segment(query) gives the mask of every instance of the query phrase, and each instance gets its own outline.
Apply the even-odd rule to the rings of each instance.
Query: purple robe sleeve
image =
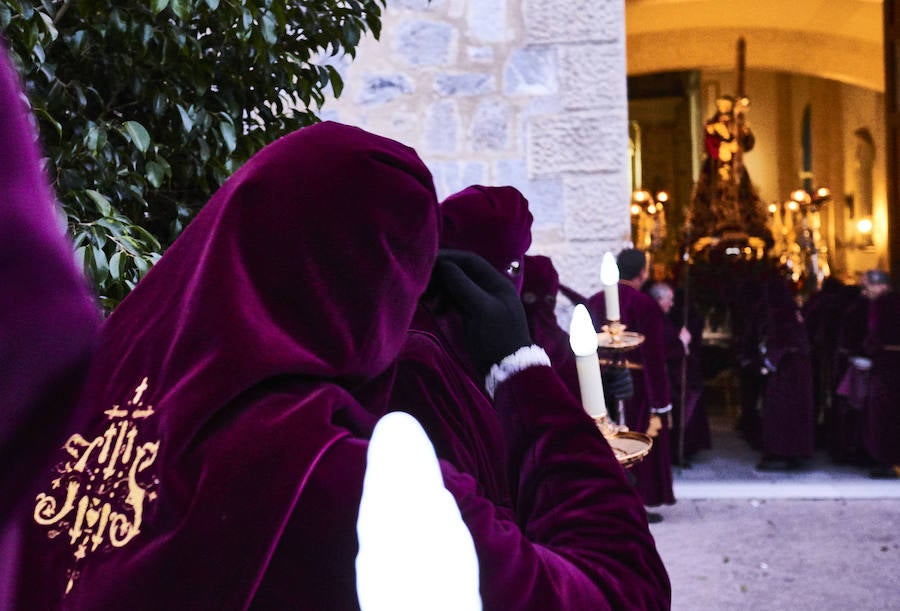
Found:
[[[438,457],[449,462],[476,479],[486,497],[502,505],[510,506],[507,478],[496,466],[503,463],[504,442],[496,412],[490,401],[434,336],[425,332],[411,331],[401,353],[391,397],[391,409],[409,413],[417,419],[429,435]]]
[[[497,389],[496,405],[507,443],[507,472],[514,481],[514,519],[508,518],[508,511],[481,495],[477,481],[448,462],[441,462],[445,484],[457,500],[462,515],[473,536],[480,563],[481,593],[485,609],[521,610],[662,609],[670,606],[670,583],[647,525],[644,509],[604,438],[548,367],[535,367],[515,375]],[[365,467],[366,441],[346,438],[330,448],[311,476],[254,603],[262,607],[290,602],[294,608],[300,596],[303,609],[357,609],[352,565],[357,551],[355,524]]]
[[[508,443],[508,467],[511,475],[516,519],[523,529],[513,537],[523,536],[530,545],[501,536],[501,540],[514,549],[525,562],[525,567],[500,561],[509,552],[501,552],[493,563],[481,555],[482,563],[500,567],[510,581],[505,589],[494,593],[495,601],[485,596],[485,608],[512,609],[665,608],[670,604],[669,581],[648,529],[642,502],[633,490],[603,436],[575,400],[564,400],[561,384],[548,368],[535,367],[519,374],[497,389],[496,404]]]

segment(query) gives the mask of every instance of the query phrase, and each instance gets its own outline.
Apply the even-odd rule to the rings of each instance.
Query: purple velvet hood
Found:
[[[503,274],[514,260],[520,264],[519,273],[512,277],[517,289],[521,289],[521,273],[524,255],[531,243],[531,229],[533,217],[528,208],[528,200],[514,187],[489,187],[474,185],[448,197],[441,204],[443,225],[440,247],[471,251],[483,257]]]
[[[535,343],[543,348],[547,352],[554,370],[558,373],[568,389],[576,397],[580,397],[574,354],[570,346],[568,333],[559,326],[555,312],[557,297],[560,287],[559,276],[550,258],[542,255],[532,256],[525,255],[524,260],[524,277],[521,295],[531,335]]]
[[[59,455],[58,473],[48,473],[33,510],[38,536],[23,569],[26,590],[53,606],[66,589],[65,608],[172,608],[242,608],[251,601],[312,470],[329,447],[352,434],[363,434],[385,407],[387,388],[367,383],[388,375],[403,342],[418,298],[427,284],[437,250],[439,218],[431,174],[411,148],[353,127],[325,122],[287,135],[257,153],[220,188],[203,210],[105,324],[100,348],[78,411],[80,418]]]
[[[86,371],[101,317],[82,272],[76,265],[71,242],[65,235],[63,213],[56,207],[55,198],[42,169],[37,139],[17,74],[7,59],[5,42],[0,38],[0,318],[0,458],[4,467],[0,469],[0,530],[14,503],[25,498],[43,458],[54,442],[75,401]]]

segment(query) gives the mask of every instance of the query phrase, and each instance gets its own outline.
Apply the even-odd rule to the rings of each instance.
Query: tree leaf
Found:
[[[102,247],[91,247],[93,258],[92,275],[95,281],[96,282],[101,283],[107,276],[109,272],[109,261]]]
[[[150,138],[149,134],[142,124],[136,121],[131,120],[124,122],[123,126],[131,140],[141,152],[146,152],[150,143]]]
[[[56,28],[53,23],[53,21],[45,12],[38,11],[38,13],[44,23],[48,33],[49,33],[52,41],[56,40],[58,36],[58,32]]]
[[[131,228],[133,233],[139,235],[137,236],[147,244],[151,246],[151,250],[160,248],[160,244],[155,236],[139,225],[133,225]]]
[[[133,4],[112,0],[0,0],[0,30],[11,56],[24,78],[41,133],[48,169],[73,231],[79,236],[80,260],[94,282],[102,303],[109,307],[121,300],[149,265],[235,169],[270,141],[317,120],[316,107],[326,100],[325,91],[341,96],[344,83],[335,68],[314,69],[310,59],[341,53],[353,56],[362,32],[378,32],[384,0],[229,0],[150,0]],[[118,251],[119,272],[99,273],[94,250],[99,247],[111,258]],[[150,227],[151,243],[137,226]],[[65,18],[53,20],[66,5]]]
[[[84,144],[92,154],[96,154],[98,149],[99,134],[99,130],[96,126],[92,126],[88,131],[84,139]]]
[[[162,185],[166,174],[165,169],[161,164],[154,161],[148,161],[145,168],[148,180],[153,187],[159,189]]]
[[[104,216],[109,216],[112,211],[112,207],[108,199],[97,191],[92,189],[84,190],[88,196],[93,200],[101,214]]]
[[[278,41],[277,33],[275,29],[276,25],[274,17],[271,14],[267,13],[262,16],[261,22],[263,39],[270,45],[275,45]]]
[[[169,4],[169,0],[150,0],[150,6],[151,10],[154,16],[157,15],[166,8]]]
[[[234,152],[236,148],[236,143],[235,132],[233,124],[224,121],[219,123],[219,128],[228,151],[230,152]]]
[[[180,115],[182,122],[183,127],[185,132],[187,133],[191,132],[194,123],[188,112],[181,104],[177,104],[176,107]]]
[[[111,235],[118,237],[122,236],[123,232],[123,227],[121,222],[113,221],[106,217],[97,220],[96,224],[103,227],[109,231]]]
[[[86,272],[87,270],[85,266],[86,262],[85,261],[87,246],[79,246],[75,251],[74,256],[76,264],[78,267]]]
[[[341,76],[337,69],[330,65],[327,65],[326,67],[330,76],[330,81],[332,90],[335,97],[340,97],[343,89],[343,81]]]
[[[189,0],[171,0],[172,9],[176,16],[183,21],[189,21],[193,13],[193,3]]]
[[[121,252],[117,250],[110,258],[108,264],[110,277],[115,281],[119,279],[122,271],[120,267],[121,259]]]

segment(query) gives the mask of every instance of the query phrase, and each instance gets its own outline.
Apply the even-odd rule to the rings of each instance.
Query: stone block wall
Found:
[[[564,283],[589,296],[599,288],[599,264],[605,250],[618,251],[630,237],[624,0],[387,0],[381,40],[364,40],[354,61],[334,60],[346,83],[341,99],[327,101],[321,115],[400,140],[416,149],[431,169],[440,198],[471,184],[513,185],[526,195],[535,218],[531,253],[551,256]],[[561,318],[566,319],[567,302],[561,298]]]

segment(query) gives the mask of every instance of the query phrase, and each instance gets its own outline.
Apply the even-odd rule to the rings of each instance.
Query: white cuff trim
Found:
[[[490,371],[485,380],[485,389],[492,400],[497,387],[508,378],[521,371],[530,367],[539,365],[550,366],[550,360],[544,349],[536,345],[522,347],[512,354],[505,357],[498,363],[492,366]]]
[[[650,411],[653,414],[664,414],[668,413],[673,409],[673,405],[671,403],[661,408],[651,408]]]

